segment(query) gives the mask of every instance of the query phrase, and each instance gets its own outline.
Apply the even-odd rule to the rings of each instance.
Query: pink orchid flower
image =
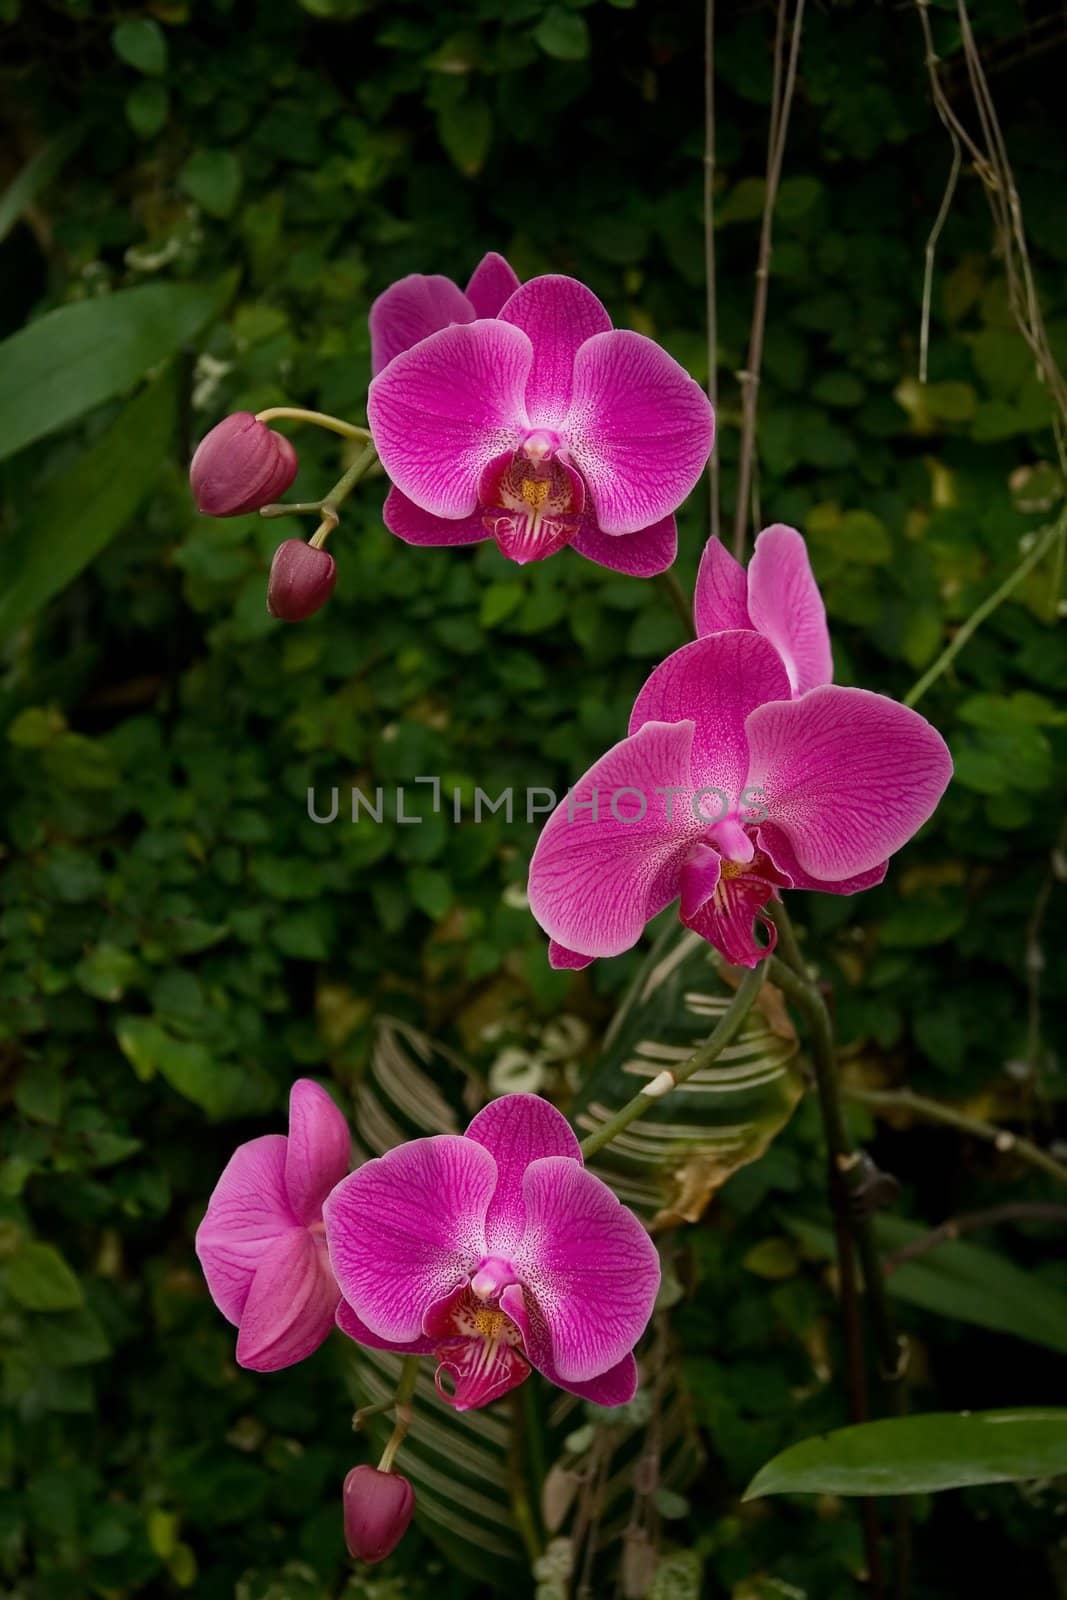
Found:
[[[832,681],[832,655],[824,605],[812,572],[804,539],[797,530],[777,523],[758,534],[747,572],[716,537],[708,541],[701,559],[694,596],[694,619],[698,636],[736,629],[755,630],[769,640],[783,661],[794,697]]]
[[[372,303],[369,319],[373,376],[377,376],[396,355],[451,324],[496,317],[519,285],[519,279],[505,258],[492,251],[481,259],[463,292],[452,279],[441,275],[412,274],[394,283]]]
[[[883,881],[889,858],[931,816],[952,774],[951,758],[938,732],[918,712],[864,689],[821,684],[794,699],[786,665],[769,640],[753,630],[713,633],[682,648],[655,669],[636,700],[628,736],[594,764],[547,821],[532,858],[529,880],[530,910],[551,939],[550,960],[554,966],[578,968],[633,947],[650,919],[678,898],[682,923],[702,935],[734,965],[753,967],[773,950],[777,932],[762,908],[785,887],[848,895]],[[758,916],[768,943],[757,943],[753,923]]]
[[[332,1329],[340,1295],[329,1264],[322,1215],[325,1196],[348,1172],[351,1142],[345,1119],[328,1094],[312,1080],[300,1079],[290,1093],[288,1136],[266,1134],[239,1147],[223,1171],[196,1236],[196,1248],[213,1300],[225,1317],[239,1328],[235,1358],[241,1366],[259,1371],[274,1371],[304,1359],[322,1343]]]
[[[521,564],[546,558],[568,545],[601,565],[637,576],[651,576],[671,566],[678,539],[673,515],[699,479],[713,443],[713,413],[704,392],[660,346],[636,332],[614,329],[603,305],[587,287],[565,276],[533,278],[513,293],[494,319],[452,324],[396,355],[369,386],[368,413],[375,444],[393,485],[385,504],[385,524],[400,538],[415,545],[457,545],[495,538],[503,554]]]
[[[566,1119],[546,1101],[524,1093],[494,1100],[475,1117],[465,1133],[416,1139],[364,1164],[335,1188],[324,1208],[331,1263],[344,1298],[336,1318],[341,1329],[363,1345],[436,1356],[438,1392],[459,1411],[485,1405],[522,1383],[533,1366],[554,1384],[604,1406],[623,1404],[633,1397],[638,1379],[632,1351],[650,1317],[660,1278],[657,1252],[645,1230],[604,1183],[584,1168],[579,1144]]]

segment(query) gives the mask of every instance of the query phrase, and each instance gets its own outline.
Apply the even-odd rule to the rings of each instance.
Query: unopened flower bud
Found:
[[[345,1542],[353,1558],[372,1564],[379,1563],[392,1553],[409,1527],[415,1506],[415,1494],[410,1482],[399,1474],[381,1471],[369,1465],[361,1465],[352,1469],[345,1478],[343,1492]]]
[[[197,448],[190,466],[190,482],[198,509],[202,514],[218,517],[235,516],[255,510],[276,500],[289,489],[298,471],[297,454],[291,442],[246,411],[229,415],[206,435]]]
[[[268,586],[267,609],[274,617],[290,622],[298,622],[311,616],[326,603],[333,591],[336,581],[336,563],[327,551],[298,539],[289,539],[279,546],[273,559]]]

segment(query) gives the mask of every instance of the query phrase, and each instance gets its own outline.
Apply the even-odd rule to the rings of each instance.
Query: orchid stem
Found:
[[[322,501],[309,502],[274,503],[261,507],[259,511],[260,516],[266,519],[278,518],[292,514],[321,514]]]
[[[397,1453],[411,1426],[412,1416],[411,1400],[417,1383],[419,1360],[418,1355],[409,1355],[404,1358],[398,1383],[391,1405],[395,1406],[396,1422],[378,1465],[378,1471],[390,1473]]]
[[[275,420],[282,419],[310,423],[353,440],[370,440],[371,435],[368,429],[360,425],[349,423],[335,416],[303,408],[282,406],[269,408],[256,414],[256,420],[265,423]]]
[[[378,459],[375,445],[371,441],[324,498],[319,508],[322,520],[309,542],[313,548],[322,548],[330,534],[339,522],[339,508]]]
[[[690,641],[697,637],[692,607],[686,594],[678,580],[671,571],[667,571],[657,575],[654,581],[666,596],[681,622]]]
[[[768,907],[777,930],[781,957],[770,956],[771,978],[808,1021],[814,1070],[827,1151],[828,1186],[834,1223],[843,1332],[853,1420],[865,1420],[867,1404],[862,1335],[856,1291],[853,1249],[860,1259],[869,1320],[875,1338],[882,1378],[890,1388],[894,1413],[903,1415],[908,1401],[904,1379],[907,1363],[907,1346],[897,1332],[886,1289],[882,1265],[870,1219],[849,1204],[862,1184],[864,1168],[846,1125],[837,1070],[832,1019],[821,992],[809,976],[789,915],[779,900]],[[866,1557],[873,1595],[881,1595],[884,1587],[877,1514],[874,1502],[866,1499],[861,1508]],[[910,1564],[910,1525],[905,1503],[898,1507],[895,1525],[896,1567],[902,1587]]]
[[[644,1115],[656,1101],[713,1062],[735,1038],[757,997],[766,975],[767,961],[762,961],[745,975],[725,1012],[705,1043],[681,1066],[660,1073],[606,1122],[580,1142],[582,1155],[587,1158],[599,1151],[634,1121]]]
[[[1022,1160],[1046,1173],[1060,1183],[1067,1183],[1067,1166],[1029,1140],[932,1099],[915,1094],[910,1089],[874,1090],[848,1086],[843,1090],[848,1099],[867,1106],[876,1112],[904,1111],[929,1121],[940,1123],[992,1144],[1001,1152],[1015,1154]]]
[[[1013,591],[1028,573],[1036,567],[1057,541],[1067,535],[1067,511],[1056,522],[1045,528],[1032,549],[1001,585],[977,607],[959,628],[950,643],[904,698],[903,704],[912,708],[943,674],[979,627]]]

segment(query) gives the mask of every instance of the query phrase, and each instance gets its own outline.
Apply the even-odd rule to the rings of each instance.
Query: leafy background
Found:
[[[367,307],[387,282],[413,269],[465,277],[486,248],[504,249],[523,276],[554,269],[584,277],[624,324],[658,337],[703,381],[701,8],[690,0],[480,0],[463,8],[417,0],[162,0],[145,7],[3,0],[2,234],[0,464],[7,506],[1,541],[0,1360],[0,1574],[18,1600],[176,1594],[280,1600],[491,1594],[413,1535],[382,1578],[351,1577],[339,1530],[339,1481],[367,1447],[352,1434],[339,1349],[271,1379],[241,1373],[194,1265],[191,1234],[234,1143],[279,1125],[291,1078],[310,1072],[351,1105],[383,1014],[447,1042],[482,1088],[540,1087],[566,1104],[641,958],[553,975],[521,894],[536,824],[312,824],[306,789],[390,786],[433,771],[461,790],[564,783],[618,736],[641,676],[682,637],[662,592],[566,556],[520,572],[493,552],[410,552],[384,532],[372,481],[333,538],[339,589],[320,618],[288,630],[263,610],[270,552],[296,525],[197,519],[184,480],[192,444],[224,412],[292,401],[360,417],[368,369]],[[929,105],[918,23],[909,10],[826,2],[808,15],[777,227],[761,400],[759,495],[764,517],[804,528],[831,613],[838,678],[901,695],[1061,505],[1047,401],[1011,319],[980,186],[965,170],[936,257],[928,386],[916,382],[924,249],[951,153]],[[1064,1083],[1055,1050],[1055,997],[1067,991],[1057,914],[1067,659],[1054,629],[1058,576],[1046,562],[985,626],[923,704],[953,745],[958,776],[936,818],[874,893],[798,905],[810,949],[831,981],[851,1082],[911,1086],[1048,1139]],[[670,1332],[707,1459],[685,1491],[663,1490],[660,1596],[849,1596],[861,1554],[854,1508],[839,1499],[739,1502],[749,1477],[780,1447],[844,1420],[817,1118],[809,1098],[763,1158],[729,1180],[701,1223],[674,1235],[680,1293]],[[990,1230],[896,1274],[919,1410],[1042,1404],[1062,1385],[1054,1316],[1067,1283],[1048,1224]],[[718,8],[719,445],[725,500],[731,506],[771,82],[772,10]],[[1061,15],[990,0],[978,28],[1018,175],[1053,347],[1067,357]],[[972,1490],[919,1503],[915,1593],[1067,1593],[1055,1486]],[[1008,1154],[902,1117],[876,1125],[856,1110],[856,1128],[904,1187],[889,1233],[1001,1202],[1055,1197]],[[341,468],[335,438],[301,432],[299,493],[320,494]],[[700,491],[681,517],[680,580],[690,585],[708,518]],[[951,93],[966,101],[953,12],[934,14]],[[562,1593],[548,1563],[538,1574],[542,1600]],[[46,321],[57,307],[80,307],[81,323]]]

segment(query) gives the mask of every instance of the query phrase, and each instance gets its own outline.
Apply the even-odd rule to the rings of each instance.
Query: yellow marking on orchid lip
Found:
[[[750,864],[740,863],[724,859],[721,864],[720,877],[724,879],[733,879],[745,875]]]
[[[502,1311],[485,1308],[476,1311],[474,1317],[474,1327],[476,1333],[490,1339],[498,1339],[501,1335],[508,1319]]]
[[[520,491],[523,501],[536,509],[543,506],[549,495],[550,483],[547,478],[537,479],[526,477],[522,482]]]

